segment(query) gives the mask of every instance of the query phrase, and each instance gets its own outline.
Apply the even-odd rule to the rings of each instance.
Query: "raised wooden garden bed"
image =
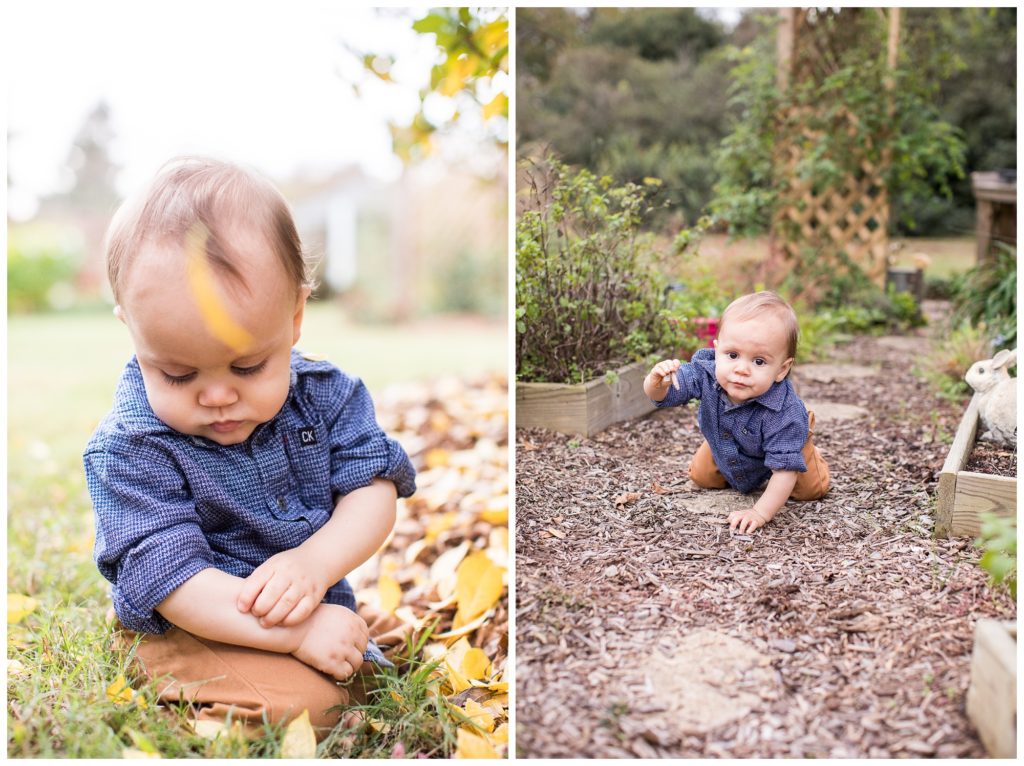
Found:
[[[976,625],[971,667],[971,679],[966,698],[967,713],[989,755],[995,758],[1016,758],[1016,624],[981,618]]]
[[[618,369],[613,383],[601,378],[582,384],[517,383],[515,422],[518,427],[540,427],[564,433],[592,436],[614,423],[638,417],[650,412],[655,408],[643,390],[643,381],[649,369],[645,364],[637,363]]]
[[[992,512],[1004,517],[1016,517],[1016,478],[968,471],[964,470],[976,441],[979,425],[979,398],[976,394],[969,404],[959,425],[954,440],[940,474],[936,512],[936,534],[949,537],[962,536],[976,537],[980,530],[979,513]]]

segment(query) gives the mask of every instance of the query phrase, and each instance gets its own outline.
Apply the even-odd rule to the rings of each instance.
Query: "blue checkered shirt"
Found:
[[[698,425],[708,443],[716,464],[730,486],[742,492],[749,492],[759,487],[769,479],[773,471],[807,471],[801,452],[809,436],[808,414],[805,405],[795,392],[788,379],[775,383],[762,395],[737,405],[732,404],[716,380],[714,350],[707,348],[696,351],[690,363],[682,365],[676,374],[680,389],[671,386],[664,400],[654,403],[659,407],[679,406],[699,398]]]
[[[258,427],[244,443],[228,446],[176,432],[156,417],[148,402],[139,365],[134,356],[127,364],[116,391],[114,406],[91,437],[84,454],[86,476],[96,515],[95,559],[102,575],[111,582],[115,611],[124,626],[138,632],[163,633],[172,625],[154,609],[172,592],[202,570],[212,567],[244,579],[272,555],[299,546],[328,521],[338,497],[370,484],[376,476],[392,481],[403,498],[415,492],[415,470],[400,444],[386,436],[376,422],[372,401],[363,383],[326,362],[309,361],[292,350],[290,394],[276,417]],[[323,601],[356,610],[352,588],[344,578],[328,590]],[[371,645],[366,658],[381,662],[379,651]]]

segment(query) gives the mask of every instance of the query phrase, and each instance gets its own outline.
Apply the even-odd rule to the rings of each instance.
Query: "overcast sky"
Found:
[[[433,37],[420,37],[410,30],[411,16],[394,9],[351,8],[335,0],[255,0],[250,2],[181,0],[156,2],[35,0],[5,4],[5,49],[8,86],[8,171],[14,187],[7,202],[12,216],[31,214],[34,197],[57,190],[62,182],[61,167],[83,119],[101,98],[110,105],[115,133],[114,159],[122,165],[121,192],[128,192],[145,183],[166,159],[181,153],[202,153],[247,163],[281,179],[305,168],[328,170],[358,162],[371,175],[386,178],[397,176],[401,165],[391,152],[386,118],[410,119],[416,108],[415,92],[428,74],[434,56]],[[344,41],[360,49],[400,54],[394,76],[409,87],[395,89],[369,81],[359,101],[345,80],[364,77],[359,61],[345,53]]]

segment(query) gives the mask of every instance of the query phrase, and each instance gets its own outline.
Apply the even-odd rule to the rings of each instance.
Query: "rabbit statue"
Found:
[[[1009,375],[1008,368],[1016,364],[1016,349],[1010,350],[1005,349],[996,353],[992,359],[975,362],[965,375],[965,380],[979,396],[979,413],[983,432],[980,438],[1006,446],[1016,446],[1016,389],[1017,380]]]

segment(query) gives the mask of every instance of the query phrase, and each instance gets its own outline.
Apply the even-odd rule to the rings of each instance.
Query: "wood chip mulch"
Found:
[[[794,378],[802,398],[861,405],[871,413],[863,419],[818,422],[815,439],[832,470],[832,489],[821,502],[789,503],[770,524],[750,536],[731,537],[720,516],[689,512],[700,491],[686,480],[686,465],[701,441],[694,412],[679,407],[615,426],[587,440],[537,429],[516,432],[516,568],[517,748],[519,757],[981,757],[986,754],[965,712],[974,624],[980,618],[1016,619],[1015,605],[1004,591],[990,589],[971,540],[932,538],[936,481],[963,409],[957,404],[921,398],[924,385],[910,370],[928,341],[924,336],[916,353],[869,338],[858,338],[836,350],[835,361],[875,367],[877,376],[820,383]],[[757,701],[744,716],[705,731],[676,726],[642,672],[697,630],[723,634],[759,651],[774,683],[731,678],[722,690]]]

